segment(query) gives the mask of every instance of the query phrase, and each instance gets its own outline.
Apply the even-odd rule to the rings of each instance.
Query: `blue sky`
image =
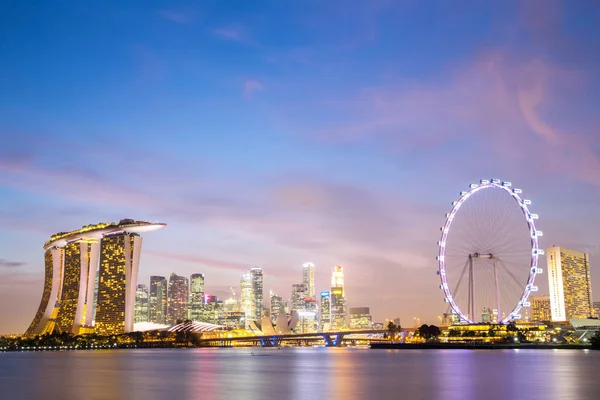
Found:
[[[115,221],[125,217],[169,223],[167,229],[145,235],[140,282],[155,274],[204,272],[209,292],[226,298],[229,286],[237,288],[244,269],[256,265],[265,269],[265,287],[288,297],[292,285],[301,279],[301,263],[312,260],[317,266],[317,290],[326,289],[333,264],[345,265],[349,306],[370,306],[376,320],[398,317],[410,322],[415,315],[432,324],[444,309],[435,271],[436,240],[450,202],[471,182],[496,175],[520,185],[533,200],[545,233],[543,245],[559,244],[590,252],[595,293],[600,293],[600,241],[596,231],[600,215],[600,87],[600,7],[593,1],[416,2],[383,1],[128,2],[12,2],[0,19],[0,332],[23,331],[33,316],[41,295],[43,276],[43,244],[51,234],[102,221]]]

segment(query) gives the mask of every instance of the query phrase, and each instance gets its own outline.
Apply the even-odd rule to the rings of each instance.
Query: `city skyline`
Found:
[[[433,324],[446,309],[435,272],[439,229],[459,191],[471,182],[496,177],[517,182],[534,202],[543,249],[556,245],[589,254],[592,292],[600,296],[600,208],[599,64],[596,37],[600,36],[594,5],[531,1],[471,4],[467,11],[440,2],[438,14],[419,2],[333,2],[300,5],[252,4],[229,8],[215,3],[158,7],[145,3],[127,5],[117,12],[109,6],[74,4],[64,9],[20,3],[3,17],[0,126],[0,333],[25,332],[38,308],[45,281],[43,244],[51,233],[101,220],[117,220],[128,215],[148,221],[167,221],[170,227],[159,235],[145,235],[138,282],[175,272],[187,277],[199,271],[209,278],[208,292],[224,299],[242,272],[256,265],[265,270],[263,287],[285,297],[301,278],[297,267],[308,260],[315,264],[315,297],[330,290],[330,267],[343,264],[346,272],[345,290],[349,308],[369,306],[375,321],[398,317]],[[549,293],[546,260],[542,257],[539,293]]]

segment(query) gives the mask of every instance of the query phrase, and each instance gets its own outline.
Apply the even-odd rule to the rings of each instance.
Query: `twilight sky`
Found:
[[[416,315],[430,324],[446,309],[436,273],[437,242],[444,215],[460,191],[482,178],[500,177],[522,188],[540,217],[543,246],[562,245],[591,253],[594,297],[600,299],[600,11],[598,1],[413,1],[286,1],[259,1],[9,2],[0,17],[0,333],[23,332],[35,314],[43,289],[43,243],[55,232],[73,230],[86,224],[130,218],[169,223],[166,229],[145,235],[139,283],[147,283],[150,275],[205,273],[207,293],[226,298],[246,268],[259,265],[265,272],[265,298],[270,288],[289,299],[292,284],[301,281],[303,261],[315,262],[317,290],[326,290],[334,263],[344,265],[349,306],[370,306],[376,321],[398,317],[408,326]],[[545,273],[538,281],[542,291],[548,286]]]

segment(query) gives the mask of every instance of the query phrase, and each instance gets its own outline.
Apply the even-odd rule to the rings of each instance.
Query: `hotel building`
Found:
[[[45,245],[45,278],[41,302],[31,324],[24,335],[30,336],[47,333],[66,332],[77,334],[91,331],[93,326],[98,334],[114,334],[131,332],[133,328],[137,278],[142,239],[138,234],[164,228],[167,224],[143,222],[125,219],[117,223],[103,223],[85,226],[78,230],[54,234]],[[97,298],[95,291],[96,280],[98,284]]]
[[[547,262],[549,285],[551,320],[557,322],[564,321],[568,321],[572,318],[588,318],[594,315],[592,299],[589,258],[588,254],[556,246],[547,249]]]

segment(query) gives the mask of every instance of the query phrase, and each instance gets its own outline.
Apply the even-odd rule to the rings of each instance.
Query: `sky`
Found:
[[[344,265],[348,306],[369,306],[376,322],[398,317],[409,326],[415,317],[432,324],[446,308],[436,272],[437,241],[451,202],[471,183],[494,177],[511,181],[533,200],[532,210],[540,215],[537,227],[544,231],[541,246],[561,245],[590,253],[594,299],[600,300],[600,11],[597,1],[337,1],[271,1],[114,1],[8,2],[0,18],[0,333],[22,333],[31,322],[41,299],[44,273],[42,244],[53,234],[94,223],[128,218],[168,223],[167,229],[145,234],[138,282],[148,283],[150,275],[205,273],[206,292],[227,299],[230,286],[239,293],[240,275],[253,265],[264,268],[265,287],[289,299],[292,284],[301,282],[303,262],[316,263],[316,291],[327,290],[333,265]],[[537,278],[542,292],[547,285],[547,276]]]

